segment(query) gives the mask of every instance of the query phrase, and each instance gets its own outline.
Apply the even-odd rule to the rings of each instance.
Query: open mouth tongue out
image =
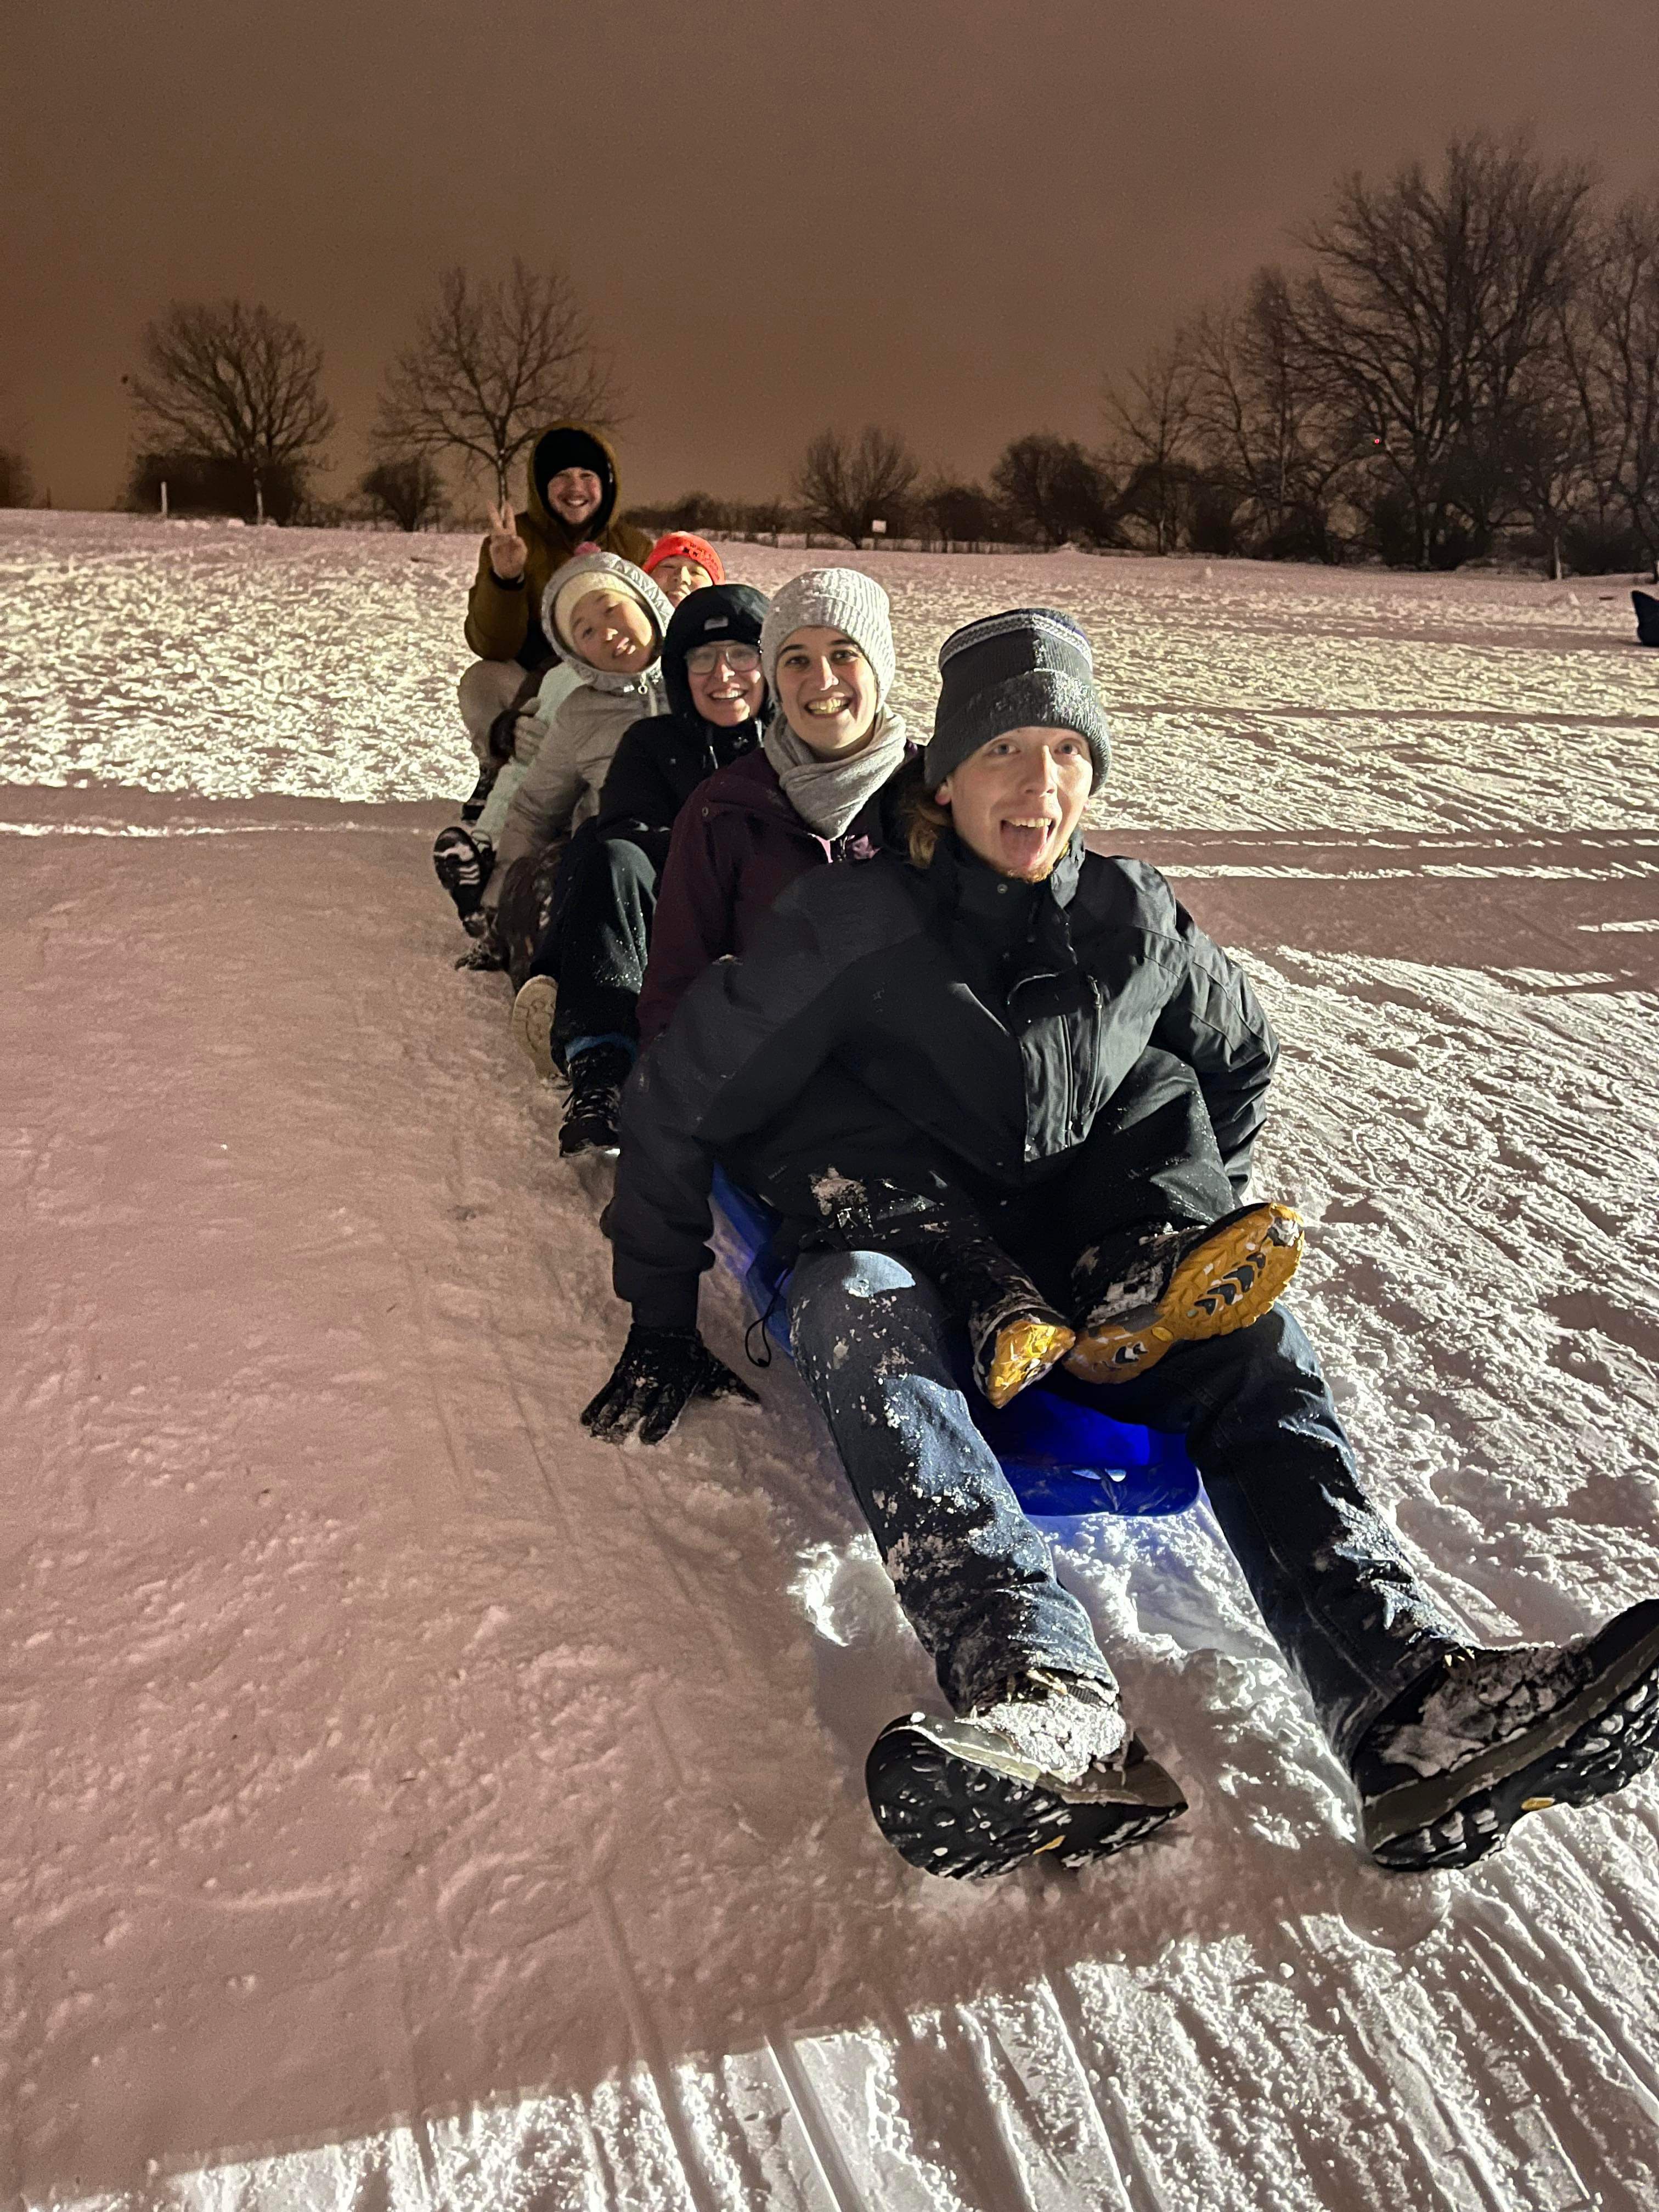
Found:
[[[1052,825],[1046,823],[1033,824],[1006,821],[1000,825],[1000,840],[1005,854],[1015,867],[1029,867],[1040,862],[1046,852],[1052,832]]]

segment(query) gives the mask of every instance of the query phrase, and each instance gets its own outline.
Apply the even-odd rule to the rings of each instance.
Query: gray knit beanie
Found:
[[[1030,607],[988,617],[956,630],[943,643],[938,659],[943,683],[932,737],[923,757],[927,788],[934,792],[960,764],[990,740],[1009,731],[1027,726],[1069,729],[1087,741],[1094,766],[1092,789],[1106,779],[1111,757],[1109,727],[1094,685],[1091,647],[1085,633],[1070,617],[1056,610]]]
[[[877,678],[878,707],[885,705],[896,672],[889,598],[879,584],[862,572],[847,568],[826,568],[806,571],[783,586],[774,597],[763,624],[760,647],[766,683],[775,697],[778,655],[789,637],[802,628],[820,627],[840,630],[859,645]]]

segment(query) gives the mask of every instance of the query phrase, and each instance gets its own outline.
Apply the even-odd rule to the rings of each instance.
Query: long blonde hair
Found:
[[[951,817],[949,808],[938,803],[928,789],[920,755],[902,774],[896,796],[899,823],[905,834],[908,861],[918,870],[925,872],[930,866],[942,835],[951,827]]]

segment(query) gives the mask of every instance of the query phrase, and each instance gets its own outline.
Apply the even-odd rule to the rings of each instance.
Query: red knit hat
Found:
[[[701,538],[684,532],[668,532],[656,541],[642,565],[647,574],[652,573],[659,563],[674,557],[696,562],[705,568],[712,584],[723,584],[726,580],[720,559],[712,544]]]

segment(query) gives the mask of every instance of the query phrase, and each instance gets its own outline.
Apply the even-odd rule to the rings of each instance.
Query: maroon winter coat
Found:
[[[869,800],[842,836],[832,841],[812,830],[784,795],[776,772],[758,748],[714,773],[690,796],[678,813],[660,883],[638,1018],[640,1041],[647,1045],[665,1027],[685,990],[715,959],[746,950],[758,921],[789,884],[814,866],[871,858],[893,834],[884,805],[893,779]]]

